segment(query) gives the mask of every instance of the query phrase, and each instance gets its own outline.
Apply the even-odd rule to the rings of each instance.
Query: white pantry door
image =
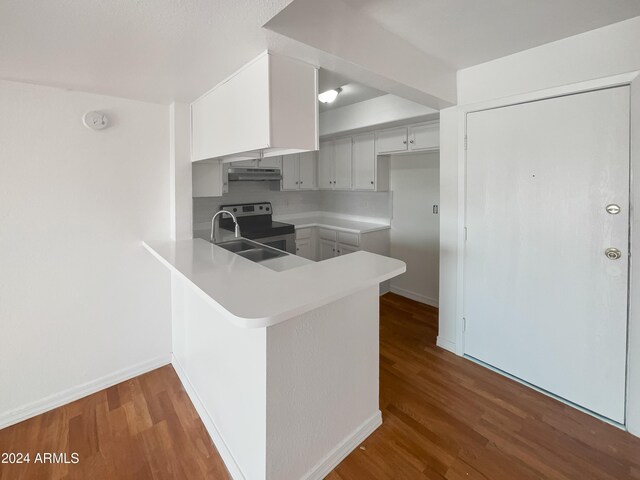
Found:
[[[630,123],[629,86],[611,88],[471,113],[467,115],[466,216],[467,238],[465,245],[464,280],[465,353],[540,388],[619,423],[624,423],[625,399],[629,245]],[[608,259],[605,250],[617,247],[620,259]],[[619,214],[608,213],[607,205],[620,206]]]

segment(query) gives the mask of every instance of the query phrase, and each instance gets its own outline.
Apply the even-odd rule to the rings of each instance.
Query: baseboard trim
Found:
[[[213,419],[207,410],[190,381],[186,373],[181,366],[175,355],[172,355],[172,364],[186,392],[193,404],[205,427],[233,480],[246,480],[245,476],[242,472],[234,457],[226,444]]]
[[[456,345],[455,343],[443,338],[439,336],[438,335],[436,342],[437,346],[449,351],[453,353],[456,353]]]
[[[114,372],[99,378],[48,396],[42,399],[28,404],[0,415],[0,430],[59,407],[117,384],[171,363],[171,359],[169,355],[163,355]]]
[[[410,299],[415,301],[429,305],[438,308],[439,304],[438,299],[434,299],[408,290],[397,287],[392,285],[390,289],[391,292]]]
[[[381,412],[378,411],[349,435],[337,446],[319,463],[310,470],[303,478],[305,480],[321,480],[327,476],[335,467],[354,450],[372,433],[382,424],[382,419]]]

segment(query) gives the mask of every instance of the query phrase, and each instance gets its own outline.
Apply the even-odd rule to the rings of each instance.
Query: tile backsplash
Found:
[[[210,221],[213,214],[224,204],[245,203],[267,201],[272,203],[274,215],[282,215],[320,211],[325,211],[358,216],[390,219],[392,210],[391,202],[392,192],[355,192],[333,191],[319,191],[281,192],[277,182],[234,182],[230,184],[229,192],[221,197],[202,197],[193,199],[193,217],[194,230],[202,229]]]

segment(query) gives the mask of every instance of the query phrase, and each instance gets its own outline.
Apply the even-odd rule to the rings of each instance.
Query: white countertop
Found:
[[[390,229],[389,223],[377,223],[357,220],[348,218],[340,217],[319,213],[313,213],[307,216],[300,214],[288,216],[278,216],[273,219],[292,224],[298,229],[310,227],[323,227],[355,233],[367,233],[375,231]]]
[[[147,249],[166,266],[186,280],[216,309],[225,314],[233,323],[246,328],[257,328],[271,326],[347,296],[369,286],[375,285],[406,272],[405,262],[368,252],[361,251],[319,262],[313,262],[294,255],[270,260],[274,264],[269,266],[251,261],[201,239],[185,240],[143,244]]]

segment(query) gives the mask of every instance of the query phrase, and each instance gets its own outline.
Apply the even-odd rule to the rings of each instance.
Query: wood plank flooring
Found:
[[[381,300],[381,352],[380,365],[382,426],[367,439],[328,476],[329,480],[397,479],[500,480],[561,479],[566,480],[640,480],[640,439],[435,346],[438,310],[389,293]],[[81,462],[76,465],[0,465],[0,479],[229,479],[224,466],[172,368],[165,367],[55,410],[0,431],[0,451],[80,452]]]

